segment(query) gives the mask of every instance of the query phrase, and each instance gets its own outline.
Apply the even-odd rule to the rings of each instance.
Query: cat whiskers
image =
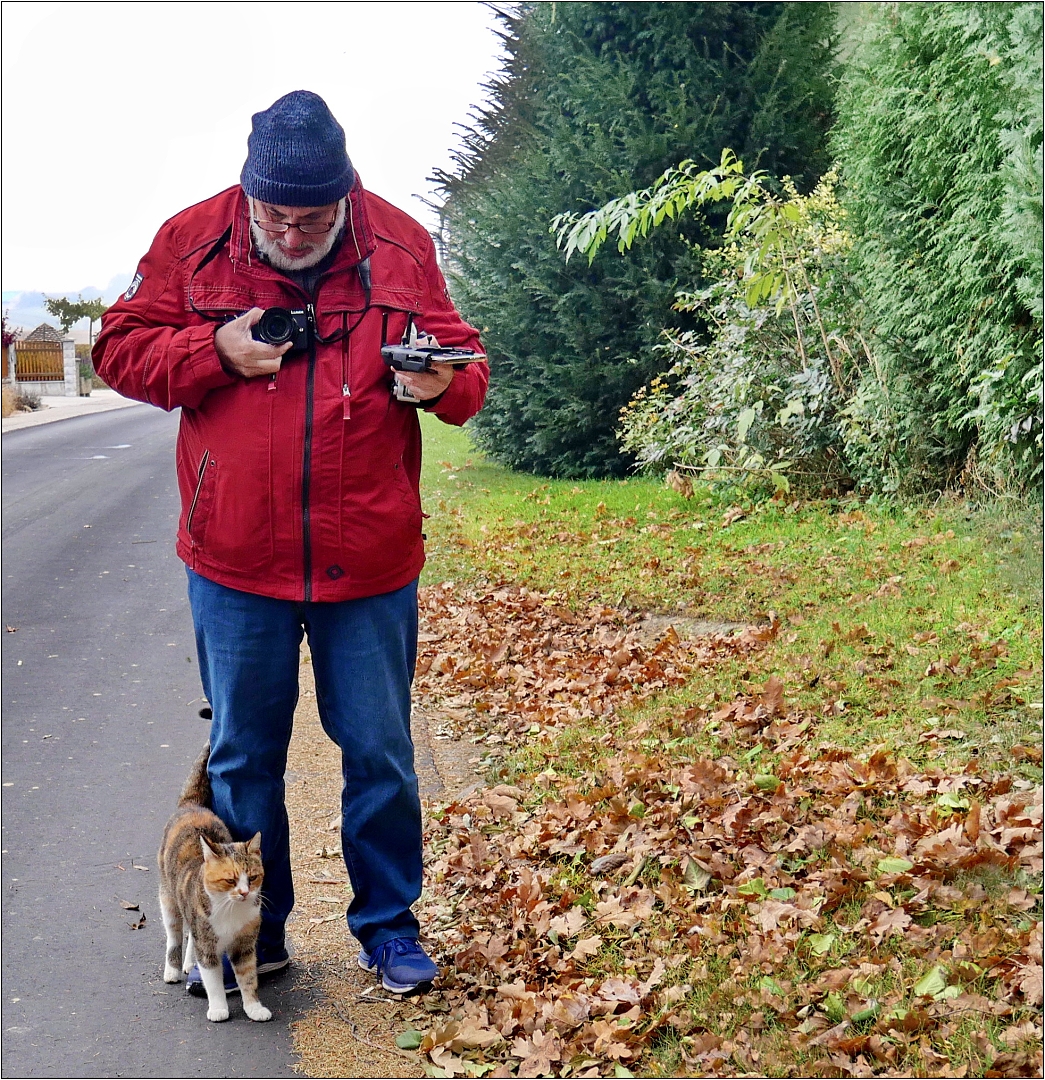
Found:
[[[250,894],[241,899],[234,893],[221,893],[216,895],[211,894],[212,913],[216,913],[227,908],[232,910],[242,904],[259,907],[261,906],[261,896],[256,894],[252,898]]]

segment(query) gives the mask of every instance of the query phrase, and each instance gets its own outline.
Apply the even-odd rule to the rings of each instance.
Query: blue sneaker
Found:
[[[375,970],[381,977],[383,987],[390,992],[401,994],[422,994],[430,990],[439,969],[426,953],[417,940],[406,938],[395,938],[381,944],[370,954],[361,949],[358,960],[359,967],[365,970]]]
[[[257,972],[259,979],[283,970],[289,965],[290,955],[284,946],[277,949],[259,950],[257,958]],[[193,966],[186,978],[186,989],[189,994],[203,998],[207,996],[198,965]],[[239,989],[231,963],[227,956],[223,954],[222,961],[223,978],[226,994],[239,993]]]

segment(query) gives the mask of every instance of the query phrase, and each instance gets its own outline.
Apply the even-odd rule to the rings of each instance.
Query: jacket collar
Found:
[[[357,173],[347,197],[345,231],[337,256],[327,272],[354,267],[376,251],[376,239],[365,204],[365,193]],[[237,271],[264,267],[277,274],[281,273],[261,260],[253,244],[250,227],[249,203],[241,188],[233,218],[229,251],[234,267]]]

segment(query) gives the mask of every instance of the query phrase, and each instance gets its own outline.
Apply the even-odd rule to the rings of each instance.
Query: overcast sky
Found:
[[[432,194],[425,178],[437,167],[449,166],[449,151],[458,143],[453,124],[467,121],[471,107],[484,99],[481,85],[500,62],[492,12],[475,2],[381,3],[7,2],[3,3],[3,288],[6,298],[23,289],[71,294],[90,285],[103,288],[119,275],[129,277],[162,222],[172,214],[239,181],[252,115],[292,89],[309,89],[322,95],[346,131],[349,153],[366,186],[430,225],[432,218],[414,195]]]

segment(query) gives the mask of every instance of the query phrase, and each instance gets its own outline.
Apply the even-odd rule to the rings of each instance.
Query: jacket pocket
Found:
[[[419,494],[415,492],[401,460],[389,454],[372,454],[367,456],[366,472],[357,472],[350,478],[342,494],[341,517],[341,565],[351,568],[353,575],[361,581],[382,581],[394,576],[406,562],[413,560],[421,543],[422,516]]]
[[[193,497],[186,518],[186,531],[194,549],[201,544],[209,514],[209,507],[213,493],[213,484],[207,485],[208,466],[211,462],[211,453],[207,449],[203,454],[198,467],[198,475]],[[208,488],[207,495],[203,492]]]
[[[256,574],[272,567],[274,543],[271,471],[267,439],[254,438],[250,448],[206,451],[200,465],[196,490],[186,519],[186,529],[194,552],[205,564],[210,563],[239,574]]]
[[[196,518],[196,511],[200,506],[200,497],[203,493],[203,484],[206,479],[207,465],[211,459],[211,451],[203,450],[203,456],[200,460],[200,467],[196,477],[196,484],[195,489],[192,493],[192,501],[189,505],[189,512],[186,516],[185,527],[193,544],[202,538],[204,521],[202,513],[200,519]]]
[[[408,526],[420,530],[423,517],[419,491],[411,484],[403,461],[400,459],[393,463],[393,477],[395,486],[399,492],[403,507],[406,513]]]

